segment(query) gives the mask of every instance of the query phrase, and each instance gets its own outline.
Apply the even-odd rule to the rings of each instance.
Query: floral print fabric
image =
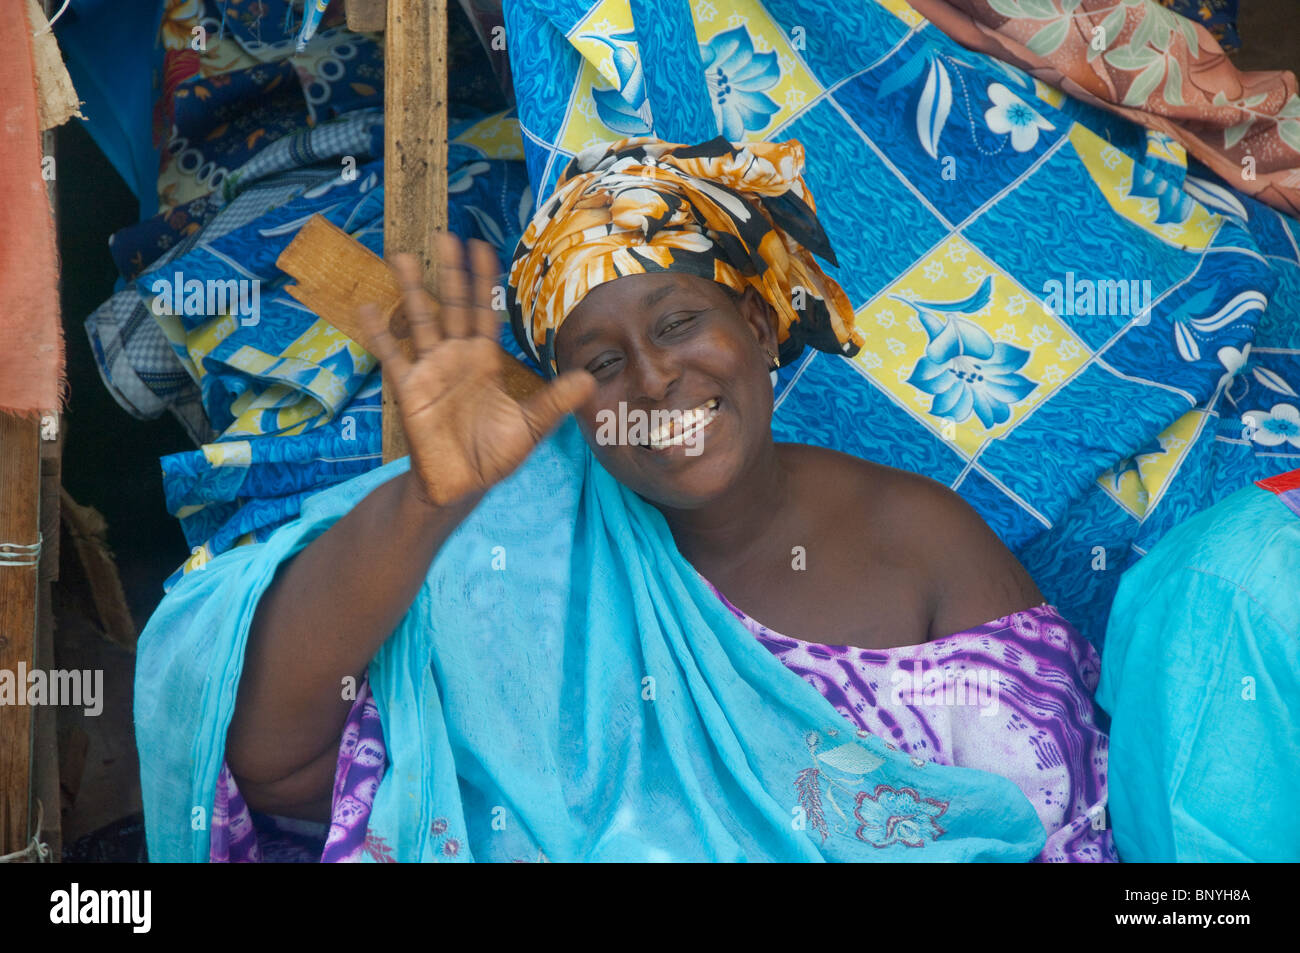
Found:
[[[1293,216],[1300,212],[1300,108],[1295,75],[1283,69],[1241,72],[1223,54],[1236,48],[1235,2],[1220,0],[1121,0],[911,0],[908,10],[920,23],[923,17],[963,45],[1022,67],[1049,85],[1177,140],[1188,152],[1237,189]]]
[[[507,301],[516,337],[546,371],[555,374],[554,337],[569,312],[596,286],[629,275],[679,270],[717,281],[739,292],[753,285],[776,312],[782,363],[795,358],[806,343],[820,350],[852,356],[862,344],[847,296],[813,259],[813,253],[837,261],[815,213],[814,201],[802,178],[804,155],[800,142],[731,144],[722,137],[693,147],[633,137],[585,150],[571,160],[551,197],[542,205],[520,240],[510,272]]]

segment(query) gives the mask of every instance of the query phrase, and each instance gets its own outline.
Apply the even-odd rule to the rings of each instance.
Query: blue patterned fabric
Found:
[[[174,133],[171,148],[182,151],[187,171],[205,166],[234,169],[248,161],[261,146],[307,126],[309,114],[298,73],[292,63],[286,60],[229,72],[209,79],[195,78],[181,85],[175,93]],[[214,178],[213,185],[220,185],[222,179]]]
[[[382,48],[374,39],[342,29],[327,29],[314,36],[304,49],[296,46],[288,16],[293,10],[282,0],[187,0],[167,5],[158,39],[166,48],[162,75],[155,81],[154,138],[166,138],[166,147],[157,185],[161,208],[170,211],[223,186],[227,177],[243,163],[287,134],[362,109],[382,107],[383,87]],[[338,5],[325,19],[332,26],[343,22],[343,9]],[[196,31],[201,29],[205,50],[195,50]]]
[[[709,861],[1029,861],[1041,851],[1047,835],[1031,803],[1011,781],[993,773],[913,759],[865,730],[853,731],[832,704],[754,638],[679,553],[661,513],[600,468],[571,417],[512,475],[492,489],[440,549],[414,603],[367,668],[390,765],[373,794],[365,857],[396,860]],[[376,486],[408,469],[407,457],[309,499],[300,518],[263,543],[231,551],[180,582],[160,605],[139,641],[135,716],[150,860],[205,862],[211,857],[208,826],[190,823],[197,807],[210,817],[251,624],[258,602],[281,565],[333,525]],[[832,832],[801,821],[799,790],[815,772],[841,780],[854,800],[831,804],[848,822]],[[502,540],[508,541],[508,573],[492,568]]]
[[[222,178],[220,188],[139,223],[120,230],[110,237],[109,246],[120,273],[128,282],[165,254],[170,257],[189,248],[199,233],[206,230],[217,215],[224,219],[219,234],[250,221],[252,217],[286,200],[306,188],[336,175],[343,157],[350,156],[355,164],[383,156],[383,109],[369,107],[302,129],[262,146],[247,162]],[[260,195],[258,203],[238,200],[251,192]],[[244,211],[236,216],[234,209],[242,205]]]
[[[354,398],[331,420],[300,435],[221,441],[207,444],[197,450],[162,457],[163,485],[168,511],[179,518],[188,545],[193,548],[190,560],[163,583],[169,590],[187,569],[199,568],[210,559],[239,544],[264,541],[275,528],[297,517],[303,502],[314,493],[379,466],[382,459],[380,374],[373,370]]]
[[[140,275],[135,284],[138,299],[151,301],[191,282],[257,284],[258,312],[255,316],[181,307],[182,313],[154,316],[170,342],[176,360],[197,375],[207,416],[221,433],[198,450],[162,458],[167,508],[180,519],[192,555],[163,585],[169,590],[182,576],[235,546],[266,540],[277,527],[295,518],[312,493],[380,465],[380,384],[373,357],[282,290],[287,279],[274,262],[311,216],[320,214],[374,252],[382,256],[383,160],[358,166],[354,175],[336,173],[232,230],[200,234],[187,251]],[[483,239],[495,247],[505,264],[533,207],[515,119],[505,114],[460,121],[452,126],[449,150],[449,217],[451,229],[462,237]],[[382,124],[372,136],[382,142]],[[279,164],[271,155],[267,171]]]
[[[227,179],[227,188],[195,202],[206,210],[193,222],[180,209],[117,232],[109,243],[124,278],[133,278],[151,263],[156,270],[194,249],[199,240],[213,241],[249,224],[261,215],[311,188],[338,178],[341,157],[350,155],[363,163],[382,153],[382,113],[377,110],[363,110],[280,139]],[[86,329],[103,381],[120,405],[133,415],[149,420],[169,410],[179,418],[197,445],[211,441],[216,434],[204,411],[190,356],[174,349],[147,305],[153,296],[143,297],[130,285],[116,293],[87,318]]]
[[[374,366],[373,358],[280,289],[284,278],[273,263],[308,218],[317,212],[378,253],[381,249],[382,189],[380,185],[382,159],[360,167],[350,180],[342,173],[220,238],[199,241],[189,252],[139,276],[135,288],[145,298],[182,361],[188,361],[195,370],[210,421],[228,437],[302,431],[315,419],[335,413]],[[188,293],[191,281],[201,283],[203,290],[228,281],[241,292],[241,312],[210,311],[211,298],[191,304]]]
[[[310,17],[288,0],[190,0],[154,7],[151,21],[131,21],[164,61],[139,61],[156,70],[152,104],[137,82],[114,99],[127,120],[147,130],[152,106],[155,133],[169,139],[160,173],[156,153],[141,205],[163,197],[165,210],[113,235],[109,246],[122,278],[114,295],[89,316],[85,325],[104,384],[125,410],[144,419],[172,411],[200,449],[162,458],[167,508],[180,519],[192,556],[164,587],[233,546],[263,540],[278,526],[296,517],[307,496],[380,464],[379,381],[372,357],[287,294],[275,260],[311,215],[321,214],[377,253],[382,253],[383,173],[383,49],[375,38],[339,28],[343,11],[314,5]],[[503,101],[473,28],[457,8],[450,25],[458,81],[450,103],[449,220],[454,233],[488,241],[508,256],[533,205],[516,119],[479,108]],[[93,0],[75,6],[103,30],[108,15]],[[77,48],[89,71],[99,68],[93,50]],[[196,26],[208,42],[201,55],[190,44]],[[116,131],[99,122],[91,132]]]
[[[732,139],[800,140],[808,152],[806,175],[840,264],[826,269],[848,293],[869,343],[852,360],[810,351],[778,373],[774,430],[778,440],[815,443],[928,475],[961,493],[1022,558],[1042,589],[1099,646],[1118,573],[1168,527],[1259,473],[1280,472],[1300,464],[1300,443],[1241,440],[1241,413],[1283,405],[1300,386],[1293,333],[1296,302],[1295,222],[1187,169],[1186,155],[1174,141],[1074,101],[1015,68],[960,47],[899,2],[829,6],[781,0],[653,5],[625,0],[519,0],[505,6],[525,153],[536,195],[547,196],[571,155],[593,143],[645,132],[676,142],[704,141],[724,131]]]
[[[1019,554],[1057,606],[1096,641],[1100,641],[1120,575],[1174,527],[1252,482],[1300,466],[1300,427],[1287,431],[1288,407],[1300,408],[1300,225],[1272,209],[1199,176],[1188,176],[1186,188],[1202,201],[1246,223],[1278,282],[1252,340],[1243,346],[1226,345],[1215,353],[1223,372],[1212,394],[1142,447],[1107,470],[1082,496],[1073,501],[1059,524],[1029,543]],[[1202,347],[1190,333],[1183,342],[1187,348]]]

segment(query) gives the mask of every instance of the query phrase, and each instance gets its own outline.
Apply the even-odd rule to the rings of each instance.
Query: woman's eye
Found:
[[[666,333],[673,330],[678,327],[691,321],[697,316],[695,315],[688,315],[671,321],[663,330]]]
[[[589,373],[595,374],[605,368],[606,368],[617,362],[617,357],[611,357],[590,366],[587,369]]]

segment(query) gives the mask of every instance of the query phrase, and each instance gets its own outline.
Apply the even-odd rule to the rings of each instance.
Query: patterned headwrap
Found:
[[[570,161],[552,194],[530,222],[516,250],[509,276],[507,304],[517,342],[553,377],[556,373],[554,339],[564,319],[590,291],[602,284],[628,275],[681,271],[714,280],[738,292],[753,285],[776,312],[780,361],[787,364],[807,346],[852,357],[864,343],[846,294],[819,266],[812,254],[838,264],[816,215],[814,200],[802,178],[804,151],[798,140],[733,144],[721,137],[693,147],[645,137],[633,137],[583,150]]]

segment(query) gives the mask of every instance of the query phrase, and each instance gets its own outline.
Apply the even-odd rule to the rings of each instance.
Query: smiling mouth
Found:
[[[646,449],[660,451],[683,445],[694,438],[710,425],[720,412],[720,398],[715,397],[694,409],[676,414],[667,422],[651,433],[647,443],[641,446]]]

